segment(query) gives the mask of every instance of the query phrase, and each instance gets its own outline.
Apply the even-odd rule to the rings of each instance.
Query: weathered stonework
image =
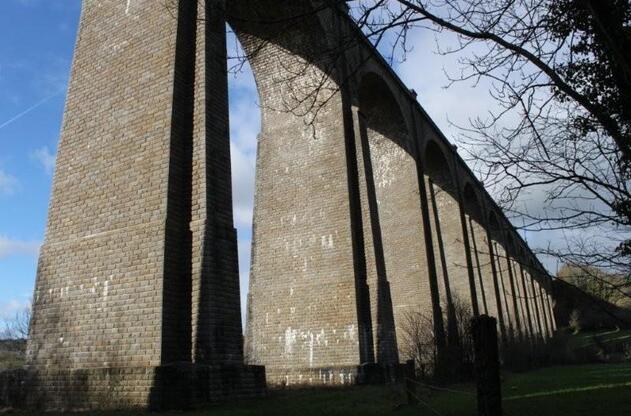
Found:
[[[552,334],[542,330],[544,304],[535,282],[548,276],[486,192],[398,78],[342,10],[309,11],[309,2],[293,2],[291,7],[278,8],[267,2],[236,2],[231,14],[240,16],[233,24],[252,65],[261,101],[263,124],[258,146],[253,246],[245,353],[250,362],[266,366],[270,384],[343,384],[350,380],[345,369],[372,366],[394,368],[407,357],[401,342],[408,314],[419,313],[433,320],[440,350],[458,342],[453,320],[448,318],[456,303],[471,305],[472,313],[497,316],[503,341],[516,337],[536,338]],[[329,371],[340,376],[329,378],[321,376]]]
[[[6,401],[41,408],[185,407],[233,396],[263,394],[265,386],[264,368],[243,365],[236,231],[233,226],[230,165],[224,5],[221,1],[186,1],[166,3],[149,0],[85,0],[83,7],[57,162],[46,237],[40,256],[27,358],[28,367],[16,376],[20,382],[6,389]]]
[[[330,8],[315,0],[185,0],[157,3],[153,0],[84,0],[52,195],[46,239],[40,257],[26,370],[0,376],[0,401],[46,408],[185,407],[235,396],[262,394],[266,380],[275,385],[314,384],[338,385],[395,380],[401,376],[401,362],[408,358],[401,342],[409,314],[424,314],[433,326],[439,364],[446,366],[453,357],[447,350],[458,342],[453,320],[454,302],[470,305],[472,313],[497,315],[503,339],[549,337],[555,328],[547,275],[496,205],[405,86],[352,22],[344,7]],[[253,247],[245,351],[242,344],[236,238],[232,210],[225,33],[226,20],[238,35],[255,74],[264,122],[258,141]]]

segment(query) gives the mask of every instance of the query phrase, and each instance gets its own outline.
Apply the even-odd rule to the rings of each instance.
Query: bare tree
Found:
[[[326,0],[309,9],[294,3],[282,17],[270,20],[256,2],[247,2],[254,8],[242,16],[226,16],[235,24],[276,25],[281,36],[308,18],[304,13],[319,13],[328,7],[349,8],[349,14],[372,43],[389,53],[389,60],[405,59],[414,42],[410,34],[417,30],[455,34],[456,44],[437,43],[438,53],[459,56],[460,71],[446,74],[448,86],[459,82],[490,83],[490,94],[498,105],[487,117],[474,119],[468,126],[462,126],[460,139],[476,172],[517,227],[525,231],[547,231],[564,240],[564,244],[539,248],[539,254],[557,257],[564,263],[581,267],[601,267],[630,279],[631,273],[631,71],[631,8],[628,0]],[[291,86],[279,110],[294,112],[313,126],[319,112],[347,79],[331,81],[339,57],[355,46],[359,39],[351,33],[330,50],[320,50],[319,71],[312,71],[312,61],[293,67],[279,66],[289,79],[280,80]],[[265,49],[265,45],[276,40],[265,38],[247,53],[233,56],[232,70],[239,70],[245,61]],[[176,0],[165,0],[172,10]],[[352,77],[355,69],[350,67],[347,76]]]
[[[412,46],[409,35],[414,29],[457,34],[457,45],[437,45],[440,54],[459,54],[460,72],[447,75],[448,85],[458,82],[491,83],[490,93],[500,109],[461,127],[463,142],[476,171],[512,218],[515,226],[530,231],[559,231],[564,233],[565,246],[544,248],[539,251],[573,265],[605,267],[629,278],[631,271],[630,261],[631,211],[630,169],[631,161],[631,11],[628,0],[371,0],[356,2],[353,15],[366,34],[377,43],[385,38],[392,42],[393,57],[403,58]],[[539,206],[527,203],[534,197],[543,199]]]
[[[433,317],[420,311],[408,311],[404,316],[399,341],[402,353],[405,359],[413,359],[416,365],[425,375],[432,376],[436,370],[437,362],[437,353],[433,321]],[[473,315],[470,304],[455,296],[451,300],[455,312],[451,318],[456,320],[456,326],[458,330],[457,339],[457,345],[447,345],[451,352],[450,359],[455,361],[449,363],[453,370],[449,376],[454,380],[470,377],[473,363],[473,342],[470,330],[470,321]],[[443,320],[449,324],[449,315],[445,313]]]
[[[2,320],[0,334],[0,339],[24,340],[28,338],[31,316],[31,307],[29,305],[16,312],[12,318],[7,318]]]

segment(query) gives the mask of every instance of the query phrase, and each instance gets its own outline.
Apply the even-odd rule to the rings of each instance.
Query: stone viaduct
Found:
[[[45,407],[179,407],[229,396],[260,394],[268,384],[338,384],[360,382],[373,369],[395,368],[406,357],[398,340],[409,312],[430,316],[440,356],[456,339],[452,317],[456,301],[469,304],[473,313],[497,316],[503,342],[513,338],[546,339],[554,330],[548,275],[485,190],[398,77],[349,18],[345,6],[317,0],[84,0],[55,174],[46,238],[40,254],[28,355],[21,400]],[[237,241],[232,212],[225,27],[226,21],[236,33],[254,70],[262,110],[262,130],[258,139],[253,249],[244,354],[238,278]]]

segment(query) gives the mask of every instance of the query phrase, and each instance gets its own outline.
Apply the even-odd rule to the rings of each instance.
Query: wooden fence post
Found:
[[[475,360],[475,368],[477,388],[477,404],[479,416],[502,416],[502,403],[500,371],[497,330],[496,319],[485,315],[472,318],[472,329],[474,342]]]
[[[415,365],[415,360],[407,360],[405,367],[405,385],[408,404],[412,405],[419,404],[415,394],[416,388],[415,382],[416,378]]]

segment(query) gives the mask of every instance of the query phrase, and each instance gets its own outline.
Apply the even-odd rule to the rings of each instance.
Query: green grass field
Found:
[[[404,391],[398,386],[374,386],[321,390],[292,390],[271,392],[268,398],[246,401],[239,401],[202,410],[187,412],[165,412],[170,416],[182,415],[191,416],[214,415],[219,416],[310,415],[360,415],[365,416],[389,414],[401,415],[470,416],[475,415],[475,397],[473,384],[448,386],[456,392],[439,392],[421,388],[416,392],[425,404],[410,406],[406,404]],[[504,375],[504,407],[506,416],[546,416],[550,415],[595,416],[614,416],[631,415],[631,363],[621,364],[605,364],[546,368],[525,373]],[[142,412],[117,412],[99,413],[91,412],[90,415],[133,416],[142,415]],[[30,416],[35,414],[18,412],[19,415]]]

